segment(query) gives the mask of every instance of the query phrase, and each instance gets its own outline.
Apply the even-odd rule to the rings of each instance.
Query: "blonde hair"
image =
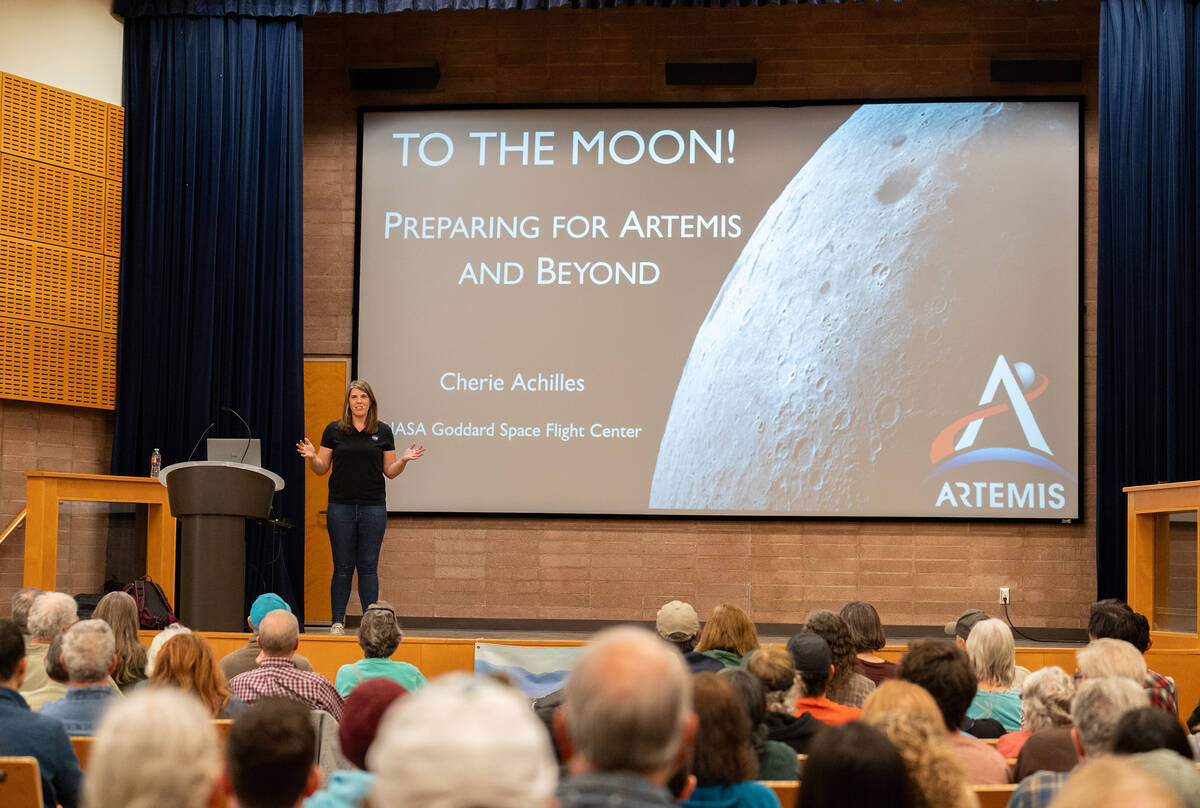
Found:
[[[880,685],[864,702],[862,719],[884,732],[900,754],[908,771],[913,805],[917,808],[964,808],[973,805],[965,768],[949,740],[940,710],[931,695],[921,687],[908,682],[889,680]]]
[[[1011,688],[1015,675],[1015,650],[1012,632],[1004,622],[994,617],[979,622],[972,628],[966,642],[966,651],[978,680],[982,683],[1004,688]]]
[[[129,697],[115,700],[105,713],[97,730],[89,761],[88,776],[84,778],[84,803],[87,808],[118,806],[125,808],[154,808],[167,805],[177,808],[202,808],[208,804],[221,767],[216,734],[209,714],[195,698],[172,689],[139,689]]]
[[[1076,653],[1079,670],[1083,676],[1089,679],[1109,677],[1123,678],[1140,684],[1144,681],[1147,669],[1144,657],[1133,645],[1125,641],[1109,638],[1101,638],[1095,640]]]
[[[1113,757],[1105,756],[1086,763],[1070,776],[1062,790],[1052,804],[1053,808],[1184,808],[1181,804],[1162,782],[1126,757]]]
[[[788,651],[778,646],[764,646],[747,655],[743,664],[748,671],[761,681],[764,687],[767,711],[793,715],[802,687],[801,679],[796,675],[794,661]]]
[[[700,635],[695,650],[699,652],[711,650],[724,650],[743,656],[760,647],[755,625],[741,608],[734,604],[726,603],[714,608]]]
[[[1057,666],[1048,666],[1031,673],[1022,684],[1022,696],[1021,729],[1033,731],[1056,727],[1071,727],[1070,707],[1075,691],[1073,680],[1063,669]]]

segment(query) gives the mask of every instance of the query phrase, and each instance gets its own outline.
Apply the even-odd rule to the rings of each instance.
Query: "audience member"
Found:
[[[894,678],[897,664],[879,657],[876,653],[886,645],[886,637],[876,609],[869,603],[861,601],[854,601],[844,605],[840,613],[850,631],[857,658],[858,671],[877,685]]]
[[[216,732],[206,711],[196,700],[188,695],[169,690],[139,688],[129,697],[116,700],[100,723],[91,750],[84,787],[86,805],[90,808],[166,808],[202,808],[215,804],[221,767]]]
[[[1069,779],[1052,804],[1053,808],[1184,808],[1181,804],[1162,783],[1129,758],[1105,757],[1080,767],[1080,771]]]
[[[337,721],[342,719],[343,701],[331,682],[319,673],[300,670],[293,659],[299,644],[299,627],[296,618],[289,610],[277,609],[267,613],[259,622],[258,644],[261,649],[258,659],[258,668],[238,675],[228,682],[232,694],[247,704],[269,696],[280,696],[301,702],[311,709],[326,711]]]
[[[21,690],[32,710],[38,711],[46,703],[62,697],[66,690],[49,679],[45,669],[45,658],[51,640],[77,621],[77,605],[73,598],[63,593],[55,592],[45,592],[37,597],[30,608],[28,619],[30,638],[26,646],[28,662],[28,669]]]
[[[257,597],[252,606],[246,622],[252,632],[246,646],[228,654],[221,661],[221,668],[227,680],[232,680],[235,676],[253,670],[257,667],[260,654],[259,635],[259,626],[263,618],[271,611],[278,609],[291,613],[292,609],[288,603],[275,593],[265,593]],[[292,658],[295,665],[301,671],[312,672],[313,668],[308,659],[297,653]]]
[[[961,649],[965,650],[967,640],[973,627],[979,622],[989,619],[989,615],[980,609],[972,608],[966,610],[955,620],[947,623],[944,628],[945,634],[955,639],[955,644]]]
[[[195,696],[208,710],[212,718],[219,719],[235,718],[246,709],[246,703],[231,695],[228,684],[221,670],[210,642],[200,634],[185,631],[174,633],[162,647],[156,658],[154,670],[149,680],[150,687],[173,687]]]
[[[1124,714],[1118,722],[1113,743],[1113,753],[1129,755],[1161,749],[1171,749],[1190,762],[1192,758],[1192,751],[1186,734],[1178,722],[1162,709],[1153,707],[1145,707],[1132,710]]]
[[[1091,679],[1109,677],[1118,677],[1141,683],[1145,681],[1147,669],[1143,657],[1132,644],[1122,640],[1103,638],[1094,641],[1076,653],[1080,677],[1084,679]]]
[[[976,720],[989,718],[997,720],[1006,732],[1014,732],[1021,729],[1022,695],[1013,685],[1015,673],[1015,648],[1011,630],[1003,621],[992,618],[977,622],[969,634],[965,648],[977,679],[977,692],[967,711],[968,718]]]
[[[691,604],[677,600],[673,600],[663,605],[658,612],[656,618],[656,631],[661,638],[675,645],[685,655],[694,650],[700,630],[699,620],[696,610]]]
[[[1149,649],[1149,626],[1144,617],[1136,613],[1125,603],[1116,599],[1105,599],[1092,604],[1089,610],[1088,631],[1089,639],[1093,641],[1106,638],[1128,642],[1142,655]],[[1144,672],[1143,685],[1147,691],[1152,705],[1167,710],[1174,716],[1178,716],[1178,695],[1174,680],[1148,669]]]
[[[788,639],[787,650],[791,656],[801,683],[801,696],[796,699],[795,712],[797,716],[807,714],[827,725],[839,725],[858,719],[862,713],[859,708],[834,702],[826,696],[827,685],[835,671],[829,646],[819,634],[801,632]]]
[[[316,737],[308,711],[302,704],[287,698],[270,697],[261,699],[234,720],[225,749],[225,791],[235,797],[239,808],[292,808],[317,789],[319,774],[314,764],[316,753]]]
[[[19,692],[28,665],[23,634],[14,621],[0,618],[0,756],[30,756],[37,759],[42,780],[43,803],[47,806],[60,805],[64,808],[75,808],[79,803],[79,793],[82,776],[78,761],[66,731],[61,722],[32,712]]]
[[[1124,714],[1147,704],[1147,696],[1140,685],[1123,678],[1110,677],[1099,679],[1090,679],[1081,684],[1072,703],[1071,713],[1074,726],[1071,732],[1080,758],[1094,757],[1112,752],[1118,723]],[[1041,808],[1050,804],[1073,772],[1040,770],[1021,780],[1009,803],[1010,808]]]
[[[163,644],[177,634],[183,632],[190,633],[192,630],[181,623],[173,623],[157,633],[153,638],[147,651],[147,661],[145,670],[148,678],[153,674],[155,660]]]
[[[974,799],[971,795],[964,766],[947,737],[941,712],[931,695],[921,687],[905,681],[891,680],[880,685],[868,698],[863,707],[863,720],[884,732],[903,759],[908,774],[912,805],[916,808],[973,808]]]
[[[1128,759],[1147,772],[1169,790],[1185,808],[1200,808],[1200,773],[1190,758],[1184,758],[1171,749],[1159,749],[1131,754]],[[1156,707],[1147,708],[1166,715],[1166,711]]]
[[[1070,772],[1079,762],[1078,747],[1069,729],[1064,727],[1053,727],[1033,732],[1019,749],[1014,773],[1015,779],[1022,780],[1037,771]],[[1080,674],[1080,684],[1083,680],[1116,677],[1140,684],[1145,682],[1145,664],[1141,654],[1128,642],[1102,637],[1076,653]]]
[[[112,678],[122,691],[146,679],[147,649],[140,644],[138,633],[140,626],[137,603],[128,593],[115,591],[107,594],[100,600],[92,614],[92,618],[103,620],[112,628],[116,642],[117,666]]]
[[[564,757],[568,760],[571,777],[559,785],[558,796],[562,808],[668,808],[676,804],[666,785],[690,756],[698,721],[692,704],[692,679],[679,652],[645,630],[621,626],[598,633],[577,660],[565,687],[565,701],[555,716],[555,732]]]
[[[47,699],[47,703],[51,701],[55,701],[66,695],[66,690],[70,680],[70,676],[62,660],[62,645],[65,634],[65,631],[54,637],[49,644],[44,660],[44,666],[48,677],[54,683],[62,687],[60,694],[54,698]]]
[[[1073,679],[1059,666],[1050,666],[1034,671],[1026,680],[1022,687],[1021,730],[1003,735],[997,742],[997,751],[1006,758],[1016,758],[1027,740],[1036,732],[1047,729],[1071,727],[1070,704],[1075,692]]]
[[[379,601],[367,607],[363,614],[357,635],[358,642],[364,653],[364,659],[340,667],[336,675],[335,684],[338,693],[345,699],[358,683],[372,678],[389,678],[410,692],[426,685],[427,681],[419,669],[409,663],[389,659],[402,641],[402,634],[393,608],[385,601]]]
[[[994,748],[960,731],[967,709],[974,697],[977,687],[976,677],[964,650],[949,642],[935,639],[923,639],[913,642],[901,661],[898,670],[898,678],[923,687],[934,699],[942,715],[945,728],[958,755],[965,766],[969,783],[977,786],[1009,783],[1009,769],[1006,761]]]
[[[742,657],[760,646],[755,625],[741,608],[733,604],[727,603],[716,606],[700,634],[695,651],[719,661],[726,667],[739,667]]]
[[[764,688],[767,711],[764,722],[768,732],[768,739],[785,743],[797,753],[806,754],[813,737],[826,725],[807,712],[796,716],[796,702],[801,692],[802,682],[796,675],[793,658],[789,652],[776,646],[764,646],[747,656],[745,662],[746,669],[760,680]]]
[[[697,779],[697,785],[685,805],[694,808],[711,807],[734,808],[778,808],[779,802],[772,791],[754,780],[758,764],[750,740],[750,721],[740,700],[727,680],[712,672],[695,674],[693,681],[695,710],[699,720],[693,756],[693,771]]]
[[[36,587],[27,587],[16,590],[11,599],[11,618],[22,633],[27,645],[31,639],[28,627],[28,616],[34,600],[44,592]]]
[[[822,636],[830,648],[834,670],[827,687],[827,697],[837,703],[859,708],[876,685],[871,680],[857,672],[858,660],[850,629],[842,618],[832,611],[821,609],[811,612],[805,626],[806,631]]]
[[[880,730],[861,722],[852,722],[843,726],[829,727],[822,731],[804,767],[804,776],[798,796],[798,808],[841,808],[845,806],[870,806],[874,808],[917,808],[913,801],[909,774],[900,753]]]
[[[364,804],[375,782],[374,775],[367,771],[366,756],[375,738],[382,718],[393,703],[407,692],[403,687],[390,679],[376,678],[365,682],[354,690],[345,701],[343,719],[339,726],[338,736],[343,755],[356,768],[335,771],[330,776],[325,788],[314,793],[304,804],[304,808],[358,808]]]
[[[546,733],[523,697],[516,691],[486,679],[451,673],[397,701],[385,714],[367,756],[368,769],[377,777],[370,797],[373,808],[538,808],[552,805],[558,773]],[[650,636],[652,642],[667,650],[658,639]],[[622,740],[634,745],[637,737]]]
[[[69,684],[65,697],[43,706],[41,714],[60,720],[71,736],[91,736],[112,699],[119,694],[108,686],[108,678],[117,666],[114,633],[104,620],[88,619],[76,623],[67,630],[62,641],[62,662],[69,676]]]
[[[766,706],[764,691],[761,683],[753,674],[743,669],[725,669],[717,674],[727,680],[740,700],[750,722],[750,742],[756,758],[757,766],[754,780],[797,780],[797,753],[785,743],[768,739],[768,730],[765,724]]]

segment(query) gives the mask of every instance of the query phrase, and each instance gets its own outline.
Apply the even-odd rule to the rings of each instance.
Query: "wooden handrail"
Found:
[[[0,536],[0,543],[1,543],[24,522],[27,514],[27,509],[22,509],[20,512]]]

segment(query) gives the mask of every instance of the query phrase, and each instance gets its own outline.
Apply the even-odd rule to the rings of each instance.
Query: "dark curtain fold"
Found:
[[[337,14],[394,13],[404,11],[545,9],[554,8],[610,8],[643,6],[666,7],[745,7],[800,4],[838,4],[863,0],[113,0],[113,12],[124,19],[157,16],[216,16],[297,17],[321,14]]]
[[[303,539],[304,471],[293,447],[303,432],[302,275],[302,37],[299,23],[294,19],[263,20],[235,17],[128,18],[124,26],[125,162],[116,421],[112,465],[113,474],[146,474],[152,449],[161,448],[164,465],[185,460],[208,423],[217,421],[216,436],[240,437],[244,428],[221,408],[240,412],[262,443],[262,464],[284,477],[287,486],[275,496],[274,513],[296,525],[284,535],[250,525],[247,537],[246,607],[259,592],[274,590],[291,602],[303,621]]]
[[[1196,236],[1200,221],[1200,153],[1197,136],[1200,108],[1200,12],[1191,0],[1104,0],[1101,6],[1097,398],[1097,573],[1100,598],[1126,594],[1126,520],[1124,486],[1200,478],[1200,452],[1196,424],[1200,411],[1200,342]]]

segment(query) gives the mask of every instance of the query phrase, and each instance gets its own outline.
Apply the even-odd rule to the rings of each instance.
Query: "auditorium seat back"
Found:
[[[43,808],[41,777],[37,760],[32,757],[0,757],[0,806],[7,808]]]

